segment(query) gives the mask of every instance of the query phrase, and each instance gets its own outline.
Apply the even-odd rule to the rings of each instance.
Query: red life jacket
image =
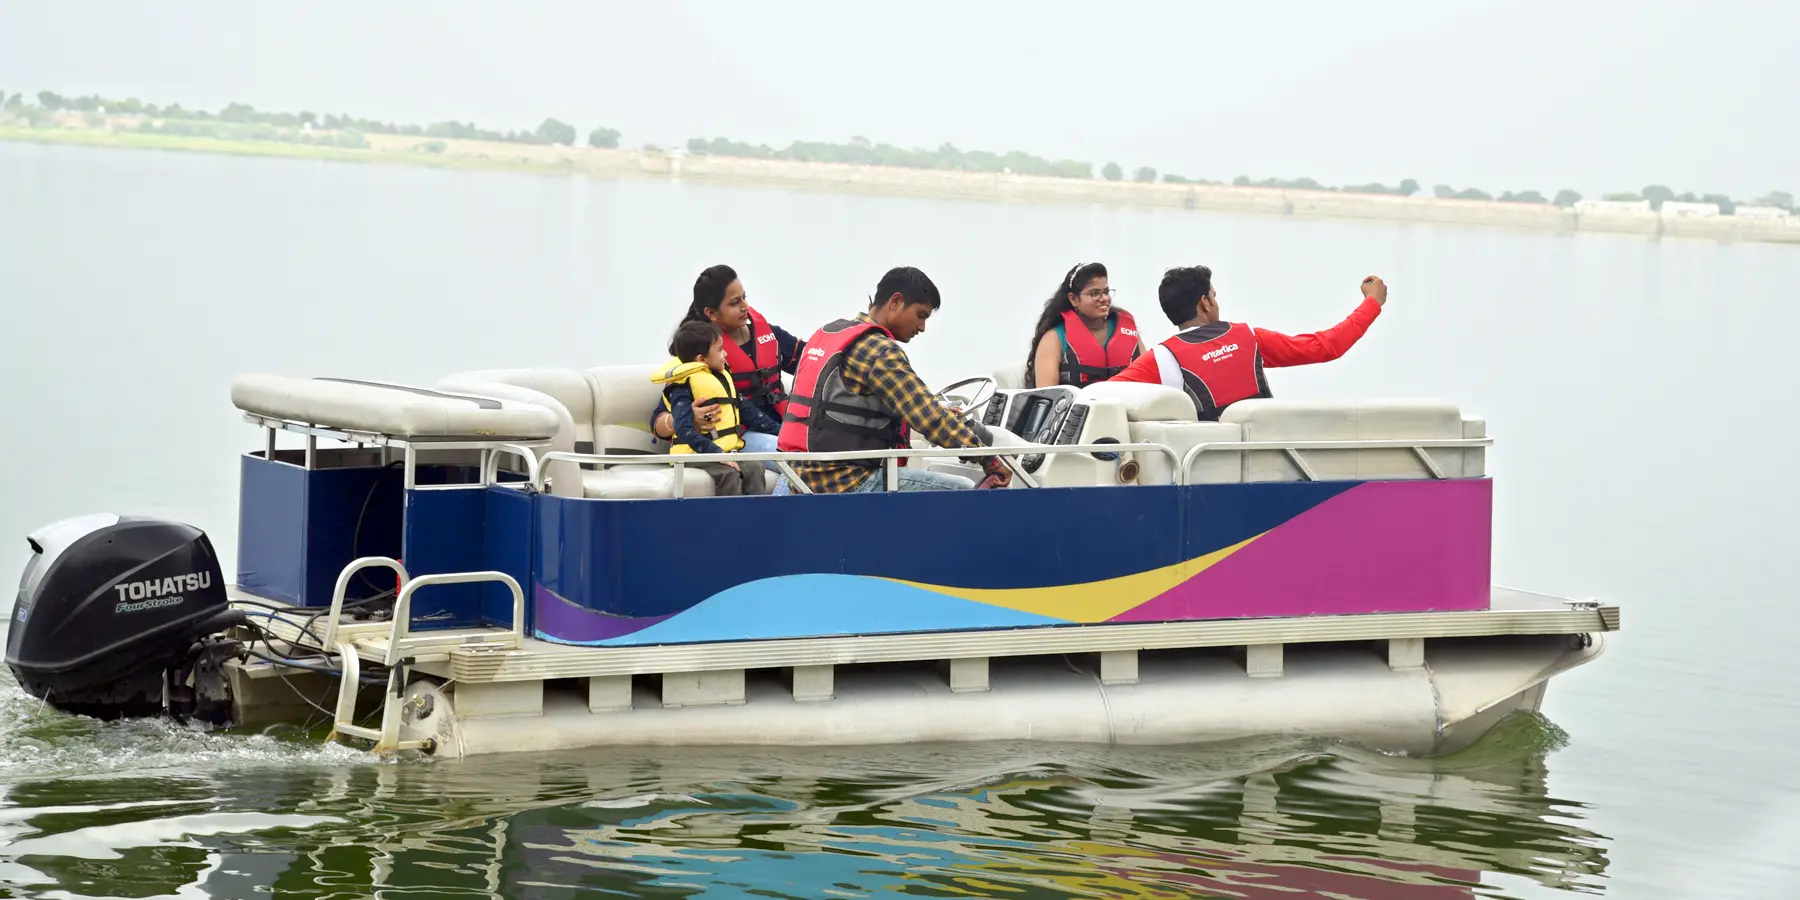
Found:
[[[728,339],[724,342],[728,369],[733,373],[735,385],[741,400],[760,404],[772,402],[777,418],[785,412],[788,397],[781,380],[779,341],[765,319],[751,307],[749,313],[750,342],[755,358],[747,354],[737,342]]]
[[[1079,387],[1109,379],[1124,369],[1138,354],[1139,335],[1134,317],[1128,312],[1116,309],[1111,312],[1115,330],[1104,347],[1096,342],[1085,321],[1078,313],[1071,309],[1063,311],[1064,332],[1060,375],[1062,384]]]
[[[1161,346],[1172,354],[1180,369],[1181,386],[1194,402],[1200,421],[1216,421],[1225,408],[1239,400],[1272,397],[1264,375],[1262,358],[1254,330],[1248,325],[1221,321],[1187,330],[1163,342]],[[1171,383],[1172,373],[1162,372],[1164,384]]]
[[[872,332],[891,337],[891,333],[874,323],[840,319],[824,326],[809,338],[797,366],[793,389],[778,437],[779,452],[831,452],[857,450],[880,450],[910,447],[910,433],[904,420],[875,398],[850,392],[842,376],[851,345]],[[880,460],[869,460],[869,465],[878,466]]]

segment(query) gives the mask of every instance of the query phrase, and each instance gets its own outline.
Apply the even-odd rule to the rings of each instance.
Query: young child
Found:
[[[781,426],[754,404],[740,403],[727,365],[722,332],[710,322],[682,322],[671,339],[669,351],[673,358],[651,381],[663,385],[663,404],[671,413],[675,435],[670,450],[672,454],[730,454],[744,447],[743,435],[748,430],[775,435]],[[762,463],[741,464],[730,460],[700,465],[712,476],[717,496],[767,494]],[[720,413],[713,429],[700,432],[695,424],[694,405],[718,404]]]

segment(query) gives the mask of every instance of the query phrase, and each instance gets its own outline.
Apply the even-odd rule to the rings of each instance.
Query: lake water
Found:
[[[796,333],[859,308],[886,267],[917,264],[939,283],[945,305],[908,352],[934,385],[1023,356],[1036,309],[1072,263],[1099,258],[1153,340],[1167,335],[1153,297],[1163,268],[1202,261],[1214,268],[1226,317],[1294,333],[1332,325],[1354,307],[1363,275],[1383,274],[1392,297],[1368,336],[1340,362],[1270,374],[1279,396],[1439,396],[1488,418],[1496,483],[1495,577],[1501,584],[1621,603],[1624,627],[1599,661],[1553,681],[1542,718],[1518,719],[1458,757],[1421,762],[1342,745],[1272,740],[1158,750],[1042,745],[583,754],[389,764],[292,736],[214,734],[157,723],[97,724],[48,712],[0,678],[0,897],[289,896],[510,896],[857,897],[861,896],[1352,897],[1775,897],[1800,895],[1800,774],[1785,758],[1800,737],[1791,565],[1800,490],[1783,460],[1800,435],[1791,411],[1800,248],[1154,212],[990,205],[0,143],[0,293],[7,315],[0,357],[0,571],[18,572],[30,527],[90,510],[162,515],[206,528],[233,569],[237,455],[260,441],[229,405],[229,378],[242,370],[427,382],[459,369],[655,360],[704,265],[732,263],[759,309]]]

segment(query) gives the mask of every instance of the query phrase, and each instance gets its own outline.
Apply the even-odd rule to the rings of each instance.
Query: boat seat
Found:
[[[661,403],[662,387],[650,380],[658,368],[654,365],[613,365],[588,368],[582,373],[589,384],[594,404],[593,429],[595,443],[610,453],[668,453],[668,443],[656,439],[649,429],[651,413]]]
[[[497,384],[509,385],[535,392],[554,401],[569,418],[573,429],[572,440],[574,452],[587,452],[593,441],[594,402],[592,390],[583,373],[579,369],[552,367],[479,370],[454,374],[439,380],[438,386],[447,390],[465,386],[470,389]]]
[[[1014,390],[1024,388],[1024,362],[1005,365],[995,369],[991,374],[995,381],[997,390]]]
[[[480,370],[454,374],[438,381],[440,389],[479,392],[543,406],[558,415],[560,426],[550,449],[583,453],[666,454],[667,443],[654,440],[649,431],[649,414],[660,399],[661,389],[649,380],[655,366],[643,365],[582,369],[551,367]],[[673,467],[616,466],[603,470],[568,462],[552,462],[547,470],[553,495],[607,499],[640,499],[675,496]],[[712,477],[699,469],[685,469],[684,497],[712,496]]]
[[[1242,428],[1235,423],[1148,421],[1129,423],[1129,434],[1131,443],[1156,443],[1168,446],[1175,452],[1176,460],[1172,462],[1161,453],[1136,453],[1140,468],[1137,484],[1162,485],[1177,483],[1173,468],[1185,454],[1199,443],[1241,442],[1243,438]],[[1188,483],[1237,483],[1243,481],[1243,453],[1223,450],[1212,450],[1199,454],[1189,472]]]
[[[674,496],[674,467],[621,465],[598,471],[585,471],[580,474],[586,498],[615,500],[668,498]],[[683,466],[682,470],[684,478],[684,498],[714,496],[714,486],[710,475],[701,469]]]
[[[586,452],[592,445],[592,392],[581,372],[574,369],[540,367],[536,368],[494,369],[457,373],[440,379],[436,386],[444,390],[478,392],[540,405],[554,412],[559,418],[559,428],[549,447],[538,450],[539,459],[549,451]],[[549,464],[546,472],[552,495],[583,497],[579,465],[574,463],[557,461]],[[509,471],[518,471],[517,461],[507,456],[500,464]]]
[[[641,364],[591,367],[582,372],[591,389],[594,405],[593,431],[595,444],[608,454],[668,454],[669,443],[656,439],[650,430],[650,414],[661,403],[662,386],[650,381],[658,366]],[[607,499],[641,499],[674,496],[674,467],[628,465],[611,467],[603,471],[584,473],[584,486],[587,497]],[[706,497],[714,495],[711,475],[697,468],[683,467],[683,497]]]
[[[1123,407],[1127,422],[1196,422],[1198,418],[1193,401],[1182,390],[1164,385],[1132,382],[1099,382],[1081,389],[1079,397],[1086,401],[1118,403]]]
[[[258,373],[235,376],[231,389],[232,402],[239,410],[268,417],[333,429],[363,432],[419,441],[435,440],[545,440],[553,438],[561,424],[555,413],[537,404],[472,393],[458,393],[390,383],[331,378],[305,378]]]
[[[1486,430],[1484,421],[1465,418],[1455,405],[1438,401],[1414,400],[1342,401],[1313,400],[1251,399],[1232,404],[1221,414],[1221,421],[1241,427],[1245,442],[1462,439],[1473,430],[1478,437]],[[1319,480],[1420,479],[1433,477],[1412,449],[1311,450],[1300,452]],[[1286,453],[1277,450],[1245,452],[1242,475],[1245,482],[1293,481],[1304,477]],[[1479,477],[1485,469],[1481,449],[1437,448],[1426,451],[1447,478]]]

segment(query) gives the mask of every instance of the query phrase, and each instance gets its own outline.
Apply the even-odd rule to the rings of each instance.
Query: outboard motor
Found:
[[[217,554],[204,532],[187,524],[151,518],[96,514],[63,520],[44,527],[27,537],[33,554],[25,566],[10,625],[4,660],[24,689],[59,710],[104,719],[166,715],[223,723],[229,717],[230,701],[220,664],[234,653],[237,644],[214,635],[244,621],[243,612],[231,609]]]

